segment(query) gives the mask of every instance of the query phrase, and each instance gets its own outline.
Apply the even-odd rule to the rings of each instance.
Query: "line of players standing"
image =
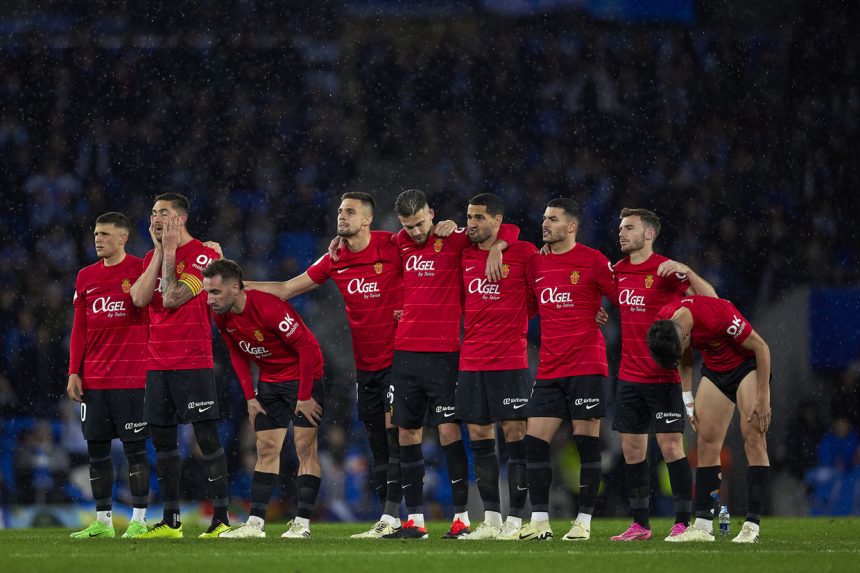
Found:
[[[452,486],[454,514],[446,539],[551,540],[548,510],[551,471],[549,442],[562,423],[570,420],[581,461],[579,512],[564,540],[588,540],[601,477],[599,430],[608,373],[600,303],[603,295],[620,307],[623,347],[613,428],[620,433],[633,523],[613,541],[650,540],[647,437],[653,430],[667,464],[676,504],[676,519],[666,541],[713,541],[710,493],[720,488],[719,451],[737,402],[749,461],[748,515],[736,542],[756,542],[769,470],[764,436],[770,421],[769,393],[770,363],[766,344],[730,302],[718,299],[712,287],[688,267],[652,252],[661,225],[655,213],[642,209],[623,209],[618,233],[624,258],[613,267],[601,253],[575,241],[582,216],[575,200],[550,200],[544,213],[542,251],[518,238],[520,229],[503,223],[504,203],[487,192],[469,200],[466,229],[448,221],[437,224],[423,192],[408,189],[394,204],[403,229],[398,234],[371,230],[375,204],[369,193],[345,193],[338,211],[337,240],[305,273],[285,282],[244,282],[241,267],[187,234],[188,200],[176,194],[157,196],[149,227],[155,249],[142,261],[124,253],[129,221],[121,214],[104,214],[95,225],[96,250],[102,261],[82,270],[77,280],[68,394],[83,402],[82,415],[97,513],[97,520],[73,537],[113,536],[109,490],[98,489],[112,474],[105,451],[111,437],[121,438],[129,456],[130,479],[150,476],[139,460],[147,429],[156,449],[165,510],[161,523],[145,528],[146,489],[132,481],[135,513],[125,537],[182,537],[178,500],[179,464],[175,425],[192,422],[206,465],[215,514],[203,537],[265,537],[265,511],[278,474],[279,451],[292,421],[298,458],[297,515],[281,537],[307,538],[321,477],[317,452],[317,427],[324,410],[323,356],[313,335],[286,300],[333,279],[343,296],[351,329],[357,373],[358,413],[366,429],[373,458],[373,483],[384,510],[377,524],[353,538],[424,538],[422,427],[437,426]],[[226,462],[213,425],[219,414],[212,373],[209,305],[241,383],[256,434],[258,457],[251,488],[251,514],[247,522],[230,529],[226,509]],[[484,518],[473,531],[467,512],[469,469],[460,423],[466,422]],[[502,521],[494,423],[500,423],[509,453],[509,515]],[[697,428],[700,453],[695,496],[696,521],[692,524],[692,475],[681,441],[685,418]],[[530,378],[526,352],[527,322],[535,314],[541,315],[541,347],[537,381]],[[706,364],[694,404],[690,347],[701,351]],[[255,394],[249,363],[259,365],[259,383]],[[532,500],[531,520],[522,523],[527,495]],[[403,500],[409,517],[401,524],[398,513]]]

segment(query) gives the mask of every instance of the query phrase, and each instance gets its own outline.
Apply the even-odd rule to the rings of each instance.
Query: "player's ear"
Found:
[[[428,213],[431,220],[432,221],[435,217],[435,213],[433,209],[431,207],[429,210],[428,208]]]
[[[185,226],[187,222],[188,218],[188,214],[184,213],[179,215],[179,221],[181,225]]]

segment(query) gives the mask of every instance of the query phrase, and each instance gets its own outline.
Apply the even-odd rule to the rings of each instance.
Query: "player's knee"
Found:
[[[638,463],[644,459],[647,448],[636,441],[622,441],[622,451],[624,458],[627,463]]]
[[[127,442],[123,442],[123,448],[126,456],[128,460],[141,456],[145,456],[146,452],[146,446],[144,440],[136,440],[138,441]]]
[[[441,445],[447,445],[453,443],[462,439],[462,433],[458,424],[441,424],[438,428],[439,437]]]
[[[197,443],[201,451],[204,455],[209,455],[214,453],[221,448],[220,439],[218,434],[217,423],[213,421],[194,423],[194,431]]]
[[[295,443],[297,457],[298,457],[300,461],[306,461],[315,459],[317,455],[317,444],[315,439],[308,439],[306,440],[300,440]]]
[[[91,462],[96,462],[105,460],[110,458],[111,445],[111,441],[87,441],[88,456]]]

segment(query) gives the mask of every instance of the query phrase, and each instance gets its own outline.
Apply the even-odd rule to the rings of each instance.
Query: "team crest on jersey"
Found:
[[[575,285],[579,283],[580,277],[580,273],[576,270],[575,270],[571,272],[570,276],[570,280],[571,284]]]
[[[123,292],[127,294],[130,292],[131,286],[131,281],[127,278],[126,278],[122,280],[121,284],[121,288]]]
[[[502,267],[502,277],[503,279],[508,277],[510,272],[510,266],[507,264],[503,264]]]
[[[258,329],[257,328],[254,332],[254,336],[257,341],[261,342],[264,340],[264,336],[262,332]]]
[[[376,273],[377,274],[381,274],[383,271],[383,264],[382,262],[378,262],[374,264],[374,269]]]
[[[181,275],[184,271],[185,267],[185,262],[181,261],[176,264],[176,273],[177,275]]]
[[[654,279],[653,275],[648,274],[650,275],[646,275],[644,283],[645,287],[650,289],[653,285],[654,281]]]
[[[443,241],[441,238],[437,238],[434,243],[434,251],[437,253],[441,252],[441,251],[443,247]]]

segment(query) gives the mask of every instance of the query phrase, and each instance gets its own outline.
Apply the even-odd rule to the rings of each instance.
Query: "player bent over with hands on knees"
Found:
[[[281,450],[290,422],[294,429],[294,442],[299,463],[297,483],[297,517],[288,524],[288,529],[281,537],[301,539],[310,537],[309,520],[315,505],[320,485],[320,466],[317,447],[317,429],[323,413],[323,358],[318,342],[289,303],[275,296],[259,291],[245,291],[242,277],[242,269],[234,260],[220,259],[209,264],[204,271],[203,287],[207,294],[207,303],[216,311],[215,322],[229,350],[232,365],[241,384],[247,403],[249,419],[256,432],[257,461],[251,487],[251,512],[247,523],[221,534],[220,538],[244,538],[265,537],[265,515],[272,491],[278,479]],[[259,368],[259,385],[255,396],[250,365],[253,361]]]
[[[695,498],[696,521],[685,532],[671,540],[676,542],[699,541],[714,542],[711,493],[719,490],[721,481],[720,454],[727,430],[737,406],[741,416],[740,423],[748,465],[747,482],[747,516],[739,534],[732,541],[736,543],[758,543],[760,525],[770,473],[765,435],[771,422],[770,392],[771,362],[769,347],[730,301],[694,295],[665,306],[648,332],[648,346],[655,360],[663,366],[678,368],[687,392],[685,398],[687,413],[697,435],[698,461]],[[700,352],[704,363],[694,405],[691,392],[692,368],[691,352],[693,348]]]

